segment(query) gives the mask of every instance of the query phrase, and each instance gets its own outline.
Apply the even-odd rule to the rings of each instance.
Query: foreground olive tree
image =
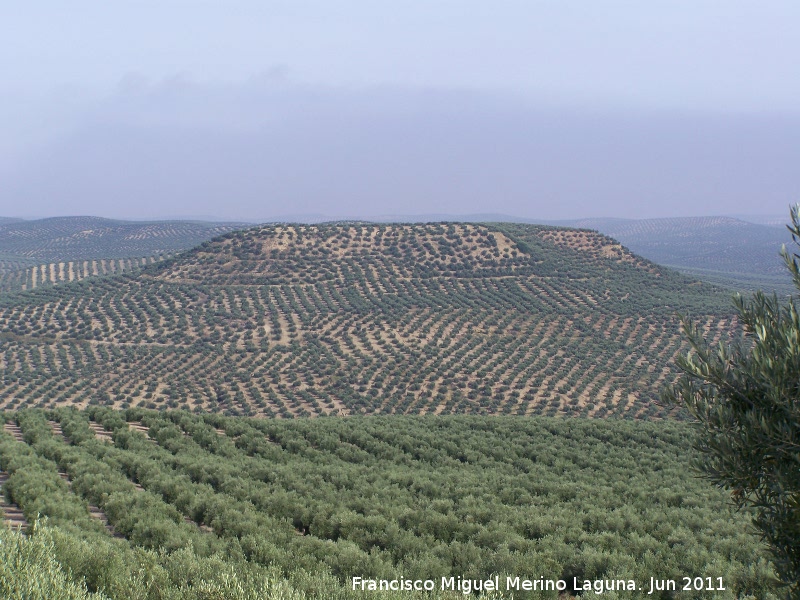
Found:
[[[663,393],[666,401],[684,406],[695,419],[699,434],[697,438],[698,466],[716,484],[729,489],[738,508],[750,507],[755,511],[754,523],[771,549],[779,576],[788,586],[788,598],[800,598],[800,432],[800,317],[797,297],[784,300],[758,292],[749,299],[736,294],[734,303],[744,334],[740,340],[727,345],[712,346],[705,341],[701,331],[686,318],[682,325],[692,349],[687,355],[679,357],[678,364],[683,374],[676,384]],[[800,255],[790,253],[784,248],[783,255],[796,287],[800,290]],[[800,246],[800,205],[791,210],[792,225],[788,226],[795,244]]]

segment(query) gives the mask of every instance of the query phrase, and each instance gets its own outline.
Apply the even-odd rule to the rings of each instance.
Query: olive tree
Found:
[[[732,343],[713,346],[706,341],[698,327],[684,317],[682,326],[692,349],[676,361],[683,374],[677,383],[663,393],[664,400],[684,406],[694,418],[698,431],[695,445],[698,452],[697,465],[714,483],[729,490],[738,509],[748,507],[754,511],[754,523],[771,550],[780,579],[787,584],[787,598],[800,598],[800,436],[800,314],[796,296],[784,299],[758,292],[748,299],[738,294],[733,299],[743,334]],[[783,255],[796,287],[800,290],[800,254],[788,252],[784,246]],[[799,205],[792,208],[790,230],[795,245],[800,246],[800,209]]]

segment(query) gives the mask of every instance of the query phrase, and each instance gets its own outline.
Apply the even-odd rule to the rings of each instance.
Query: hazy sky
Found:
[[[67,214],[149,218],[190,214],[256,220],[291,214],[343,216],[436,213],[502,213],[533,218],[782,213],[800,197],[800,1],[631,0],[626,2],[429,0],[425,2],[132,0],[116,2],[44,1],[0,4],[0,215],[28,217]]]

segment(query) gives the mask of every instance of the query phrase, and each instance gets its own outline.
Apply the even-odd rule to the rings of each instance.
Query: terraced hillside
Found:
[[[590,231],[526,225],[427,224],[423,225],[378,225],[352,223],[310,226],[272,226],[231,233],[139,273],[38,290],[6,299],[0,310],[0,393],[3,407],[100,404],[114,406],[165,406],[229,413],[285,416],[366,413],[493,413],[647,417],[665,413],[656,403],[658,386],[674,377],[671,362],[681,343],[675,311],[692,313],[718,338],[735,329],[726,295],[637,257],[611,239]]]
[[[153,222],[129,222],[90,217],[59,217],[29,221],[0,219],[0,292],[14,292],[101,275],[117,274],[160,260],[166,256],[192,247],[214,237],[244,227],[242,223],[214,223],[173,221]]]
[[[782,244],[790,242],[791,238],[784,227],[756,224],[728,217],[697,217],[632,220],[622,219],[584,219],[566,222],[569,226],[595,229],[618,240],[632,251],[657,263],[675,268],[685,273],[717,284],[739,289],[769,289],[785,295],[794,291],[780,254]]]

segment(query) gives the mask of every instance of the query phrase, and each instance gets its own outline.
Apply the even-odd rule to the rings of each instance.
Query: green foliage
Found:
[[[52,534],[44,527],[35,525],[29,538],[18,532],[13,532],[5,528],[0,528],[0,597],[9,600],[51,600],[55,598],[62,600],[105,600],[108,596],[88,592],[85,585],[76,582],[58,561]]]
[[[699,435],[696,447],[702,454],[698,464],[713,482],[731,491],[733,500],[740,507],[753,507],[755,511],[754,523],[774,553],[775,563],[782,579],[789,587],[791,597],[800,599],[800,501],[800,335],[800,316],[795,298],[784,301],[758,293],[750,300],[737,295],[734,299],[737,314],[744,331],[743,339],[728,345],[712,346],[689,320],[684,320],[684,330],[693,350],[678,360],[684,375],[676,386],[665,393],[665,400],[685,405],[696,420]],[[784,253],[796,286],[800,289],[800,256]],[[800,206],[792,210],[792,233],[796,243],[800,237]]]
[[[723,495],[687,472],[692,437],[686,424],[500,417],[368,417],[304,420],[264,420],[136,409],[120,412],[97,406],[84,413],[62,408],[46,416],[58,418],[64,431],[91,431],[86,419],[112,433],[113,444],[85,435],[78,444],[35,433],[46,420],[44,411],[28,411],[20,421],[30,446],[5,439],[0,450],[29,447],[47,465],[53,464],[69,473],[72,494],[97,504],[127,542],[90,528],[70,528],[58,542],[60,562],[94,589],[122,599],[117,589],[162,589],[183,582],[186,561],[201,572],[225,571],[222,559],[241,575],[265,573],[312,597],[349,596],[350,576],[421,578],[451,576],[482,578],[495,574],[537,578],[601,578],[624,574],[645,583],[651,576],[674,578],[686,575],[723,578],[728,591],[713,598],[770,598],[774,576],[760,544],[746,526],[747,516],[735,515]],[[61,508],[44,506],[53,523],[60,523]]]

